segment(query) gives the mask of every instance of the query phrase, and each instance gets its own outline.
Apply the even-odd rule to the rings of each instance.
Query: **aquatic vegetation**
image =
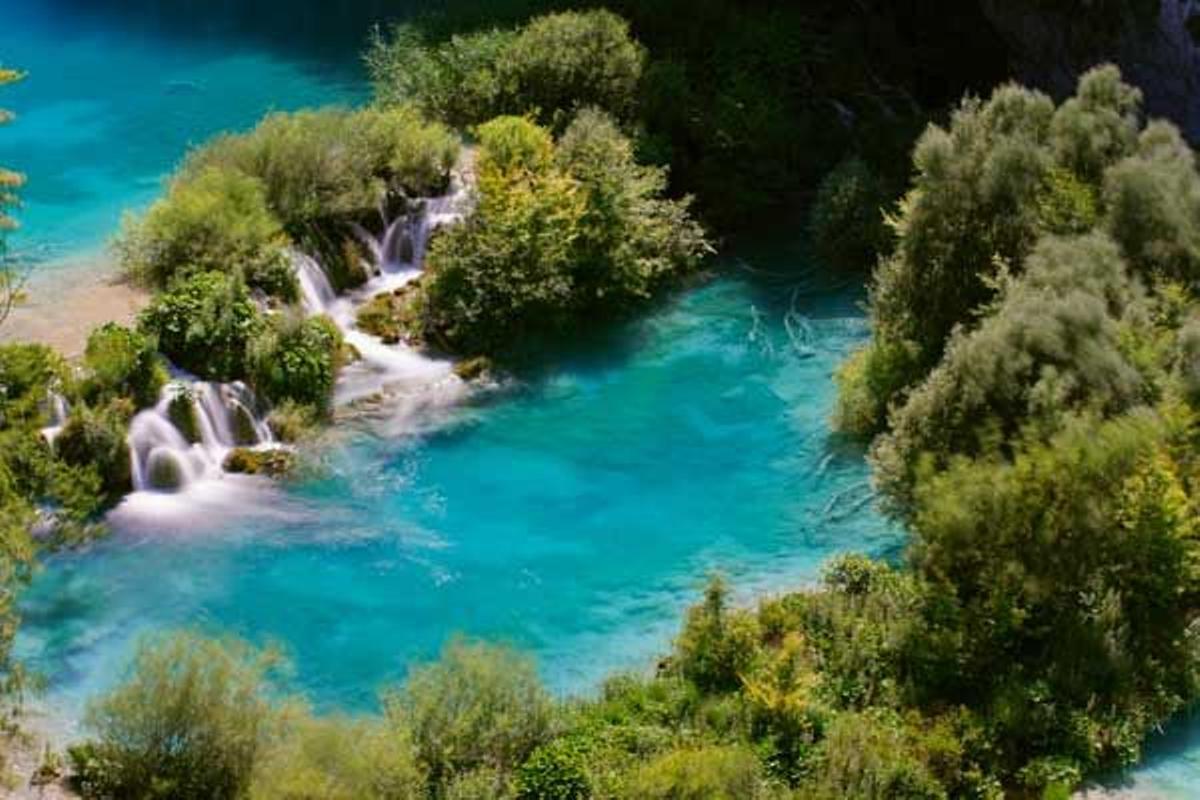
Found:
[[[131,398],[139,409],[155,404],[169,377],[157,350],[157,343],[142,333],[114,323],[107,323],[89,334],[84,360],[88,376],[81,389],[83,396],[91,403],[123,397]]]
[[[258,335],[247,343],[247,376],[261,398],[273,405],[288,401],[324,410],[331,401],[336,375],[341,362],[343,342],[341,332],[327,317],[301,318],[286,314],[279,314],[272,317]]]

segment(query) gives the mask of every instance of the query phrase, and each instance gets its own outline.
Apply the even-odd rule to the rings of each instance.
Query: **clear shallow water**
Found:
[[[112,680],[138,631],[197,624],[284,644],[295,659],[297,684],[322,707],[369,708],[380,685],[400,678],[411,661],[430,657],[454,632],[509,641],[534,652],[550,685],[560,690],[584,691],[613,668],[644,668],[667,646],[684,606],[695,599],[709,570],[721,568],[747,593],[800,584],[817,576],[821,563],[837,551],[894,552],[902,536],[873,513],[862,453],[839,446],[827,433],[834,367],[867,333],[852,293],[822,291],[794,296],[809,329],[793,323],[798,348],[784,325],[792,283],[727,277],[680,297],[646,319],[587,345],[521,386],[461,410],[437,433],[397,440],[358,434],[331,453],[329,475],[260,502],[281,517],[222,521],[206,531],[204,521],[124,529],[84,554],[55,557],[27,595],[20,651],[51,679],[51,700],[69,708]],[[753,260],[756,266],[796,269],[795,255],[779,251]]]
[[[357,101],[366,95],[354,45],[349,44],[339,58],[311,58],[261,38],[230,38],[218,24],[210,28],[178,18],[188,34],[158,35],[153,28],[134,27],[118,13],[86,14],[60,0],[12,0],[3,4],[4,25],[0,25],[0,63],[27,71],[27,79],[0,92],[0,106],[16,111],[19,119],[0,130],[0,162],[25,173],[28,179],[18,215],[24,227],[10,239],[11,248],[38,261],[42,278],[55,271],[89,268],[81,253],[100,248],[114,232],[123,210],[146,205],[158,193],[162,181],[188,149],[218,132],[249,127],[266,111]]]

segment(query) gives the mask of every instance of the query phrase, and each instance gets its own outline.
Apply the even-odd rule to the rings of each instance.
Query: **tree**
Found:
[[[5,246],[5,234],[18,226],[16,220],[7,214],[6,210],[19,203],[15,192],[26,182],[23,175],[0,166],[0,326],[5,322],[24,295],[23,291],[26,275],[16,264],[9,259]],[[25,74],[15,70],[0,67],[0,87],[22,80]],[[0,107],[0,127],[12,120],[12,114]]]

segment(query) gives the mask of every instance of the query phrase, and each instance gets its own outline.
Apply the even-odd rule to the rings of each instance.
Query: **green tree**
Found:
[[[8,259],[5,247],[5,234],[17,226],[16,220],[8,214],[7,210],[19,202],[15,192],[25,183],[25,177],[21,174],[0,166],[0,326],[4,323],[23,296],[25,275],[13,262]],[[0,88],[18,81],[24,78],[24,73],[11,69],[0,67]],[[0,127],[12,120],[12,114],[0,107]]]
[[[251,784],[254,768],[276,726],[276,712],[269,699],[279,661],[277,655],[234,640],[217,641],[186,632],[141,641],[126,681],[88,706],[83,725],[93,739],[70,750],[79,788],[89,797],[121,797],[133,800],[243,798]]]
[[[412,669],[403,687],[385,694],[385,708],[392,723],[412,732],[417,749],[434,786],[444,785],[455,776],[483,767],[509,773],[551,736],[555,713],[554,704],[538,678],[533,662],[509,649],[455,640],[446,645],[438,661]]]

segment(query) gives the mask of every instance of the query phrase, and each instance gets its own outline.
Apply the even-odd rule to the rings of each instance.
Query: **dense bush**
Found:
[[[1079,239],[1044,239],[1029,258],[1025,274],[1006,288],[993,313],[976,330],[953,338],[942,362],[893,415],[891,430],[874,447],[875,479],[902,508],[920,462],[945,466],[954,455],[979,456],[1031,426],[1053,430],[1063,415],[1085,409],[1112,415],[1154,398],[1153,389],[1129,351],[1132,340],[1144,333],[1139,288],[1132,280],[1116,246],[1105,237],[1094,235]]]
[[[675,750],[652,760],[634,774],[624,796],[644,800],[754,800],[767,796],[761,780],[761,763],[752,750],[739,747],[719,747],[711,746],[692,750]]]
[[[105,501],[113,505],[132,489],[130,456],[126,440],[132,408],[119,399],[101,408],[94,409],[81,405],[76,407],[54,444],[55,453],[62,462],[73,467],[92,469],[102,480]]]
[[[428,115],[460,128],[480,124],[496,116],[533,114],[544,123],[561,129],[578,109],[595,105],[620,118],[628,119],[635,108],[646,52],[631,38],[627,22],[606,10],[551,14],[539,17],[517,31],[491,31],[455,36],[442,43],[427,42],[420,31],[411,27],[396,28],[389,37],[377,37],[366,57],[379,100],[388,105],[413,103]]]
[[[427,767],[434,786],[446,783],[452,776],[485,767],[504,772],[513,770],[552,735],[554,705],[541,685],[532,661],[510,650],[456,640],[445,646],[440,661],[413,669],[404,685],[384,698],[388,719],[411,730],[422,763]]]
[[[283,733],[269,743],[255,765],[253,780],[247,796],[252,800],[421,800],[427,798],[425,774],[417,759],[411,738],[404,729],[374,721],[333,718],[314,718],[306,712],[291,710],[284,716]]]
[[[166,196],[158,201],[140,218],[128,217],[115,246],[123,267],[135,279],[151,287],[163,288],[205,272],[240,273],[249,285],[285,300],[294,300],[298,290],[285,253],[288,240],[267,205],[267,197],[260,182],[239,172],[212,168],[174,179]]]
[[[956,327],[972,328],[987,313],[1004,275],[1019,275],[1039,239],[1046,234],[1084,234],[1103,220],[1137,272],[1188,279],[1190,271],[1188,210],[1200,191],[1191,156],[1165,125],[1152,125],[1138,138],[1140,93],[1124,84],[1114,67],[1097,67],[1081,77],[1076,95],[1057,109],[1046,96],[1012,85],[997,89],[988,101],[966,100],[945,129],[932,125],[921,138],[914,153],[915,178],[894,219],[896,250],[876,271],[870,298],[874,337],[872,356],[886,356],[886,367],[862,358],[842,383],[850,394],[842,402],[849,431],[871,433],[880,429],[888,406],[901,404],[907,391],[939,363]]]
[[[300,237],[314,222],[340,217],[358,218],[375,213],[391,190],[425,195],[444,187],[458,154],[458,139],[442,126],[425,122],[412,109],[400,107],[386,110],[368,109],[351,111],[336,108],[269,115],[250,133],[221,136],[191,154],[184,168],[184,176],[201,175],[213,169],[249,176],[261,182],[267,207],[293,236]]]
[[[809,233],[816,255],[823,265],[847,272],[860,271],[873,267],[875,258],[887,249],[889,236],[884,217],[888,198],[880,179],[862,158],[852,157],[841,162],[822,180],[809,215]]]
[[[547,131],[520,117],[500,117],[479,128],[478,205],[466,222],[443,233],[433,243],[427,261],[427,273],[415,302],[415,314],[426,338],[460,352],[491,354],[511,349],[527,338],[551,334],[588,312],[613,313],[648,297],[670,279],[694,268],[709,248],[700,228],[688,218],[686,203],[661,199],[665,180],[660,170],[636,165],[630,143],[604,115],[586,110],[572,123],[556,148]]]
[[[139,330],[155,338],[161,352],[177,366],[205,379],[228,381],[243,378],[246,374],[247,345],[262,330],[262,320],[245,286],[238,277],[210,271],[192,277],[157,297],[139,318]]]
[[[191,634],[177,634],[165,639],[142,641],[126,682],[89,706],[83,724],[93,739],[69,750],[79,789],[88,797],[203,799],[243,797],[251,784],[254,768],[276,724],[268,693],[277,659],[270,653],[259,652],[242,643],[213,641]]]
[[[257,336],[249,342],[247,354],[247,377],[261,398],[273,404],[281,404],[288,401],[324,410],[331,401],[337,371],[341,362],[342,338],[339,329],[326,317],[303,318],[287,314],[274,315]]]
[[[128,397],[140,408],[150,406],[157,402],[160,392],[169,378],[157,352],[156,343],[142,333],[114,323],[108,323],[93,331],[87,341],[84,362],[87,369],[84,392],[92,400]]]

